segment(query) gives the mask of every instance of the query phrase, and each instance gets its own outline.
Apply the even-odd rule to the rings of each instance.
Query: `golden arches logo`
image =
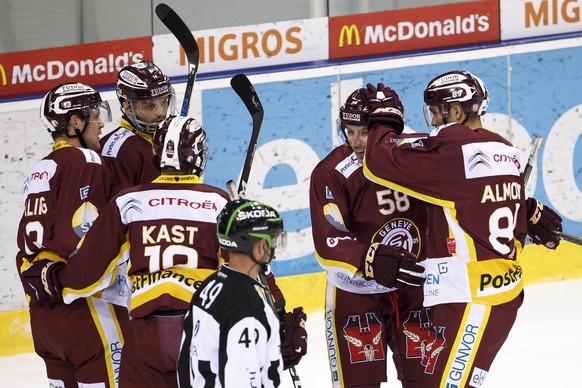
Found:
[[[4,69],[3,65],[0,64],[0,71],[2,82],[2,86],[6,86],[7,85],[7,81],[5,69]]]
[[[355,43],[358,47],[361,43],[360,38],[360,33],[355,23],[350,25],[344,25],[341,29],[339,37],[339,46],[340,48],[344,46],[344,35],[347,39],[346,40],[347,45],[352,45],[353,39],[355,36]]]

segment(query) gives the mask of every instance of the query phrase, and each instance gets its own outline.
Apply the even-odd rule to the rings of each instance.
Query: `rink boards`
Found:
[[[404,104],[407,131],[427,131],[422,114],[422,93],[428,81],[441,72],[456,69],[469,70],[479,75],[489,88],[492,97],[484,125],[503,134],[527,155],[534,137],[539,134],[545,138],[526,192],[556,209],[564,219],[564,230],[575,235],[582,235],[582,207],[574,205],[582,202],[582,143],[579,139],[582,128],[582,81],[578,67],[582,60],[582,37],[542,42],[401,58],[374,60],[343,65],[332,65],[254,75],[250,77],[264,106],[265,117],[249,183],[248,196],[270,204],[282,212],[289,235],[289,248],[274,264],[274,272],[280,277],[289,305],[302,304],[312,310],[323,308],[324,277],[314,257],[308,203],[308,192],[311,169],[339,142],[335,132],[337,112],[341,102],[355,88],[370,82],[384,82],[397,90]],[[38,120],[38,100],[0,104],[0,124],[3,128],[4,161],[0,169],[4,178],[2,184],[4,193],[0,206],[0,244],[3,248],[0,254],[0,311],[0,324],[9,329],[2,332],[0,352],[14,352],[20,343],[30,348],[25,302],[14,264],[16,227],[22,210],[21,187],[28,168],[50,151],[50,139]],[[204,181],[222,188],[227,180],[237,178],[242,168],[251,128],[250,116],[228,84],[228,77],[197,82],[190,113],[201,120],[207,132],[211,154]],[[528,245],[524,262],[526,281],[533,282],[582,276],[579,247],[564,243],[557,252],[550,252]],[[116,98],[112,92],[105,92],[115,113],[119,117]],[[179,101],[185,87],[181,79],[176,84]]]

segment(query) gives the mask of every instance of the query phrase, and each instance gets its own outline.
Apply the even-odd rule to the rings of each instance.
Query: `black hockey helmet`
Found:
[[[257,239],[265,239],[274,252],[275,248],[283,249],[286,243],[286,234],[284,230],[283,220],[275,209],[263,203],[246,199],[238,199],[227,203],[220,213],[217,218],[217,233],[220,247],[225,250],[244,253],[252,257],[252,251],[254,243]]]
[[[180,171],[187,173],[192,173],[200,176],[203,174],[208,158],[208,147],[206,139],[206,134],[202,127],[193,117],[169,116],[160,126],[155,132],[152,138],[153,163],[161,169],[166,169]]]
[[[165,115],[170,115],[175,114],[176,99],[174,90],[171,84],[169,77],[165,75],[159,67],[150,61],[143,61],[123,67],[117,75],[116,89],[116,93],[121,105],[126,101],[130,107],[130,112],[124,112],[136,127],[139,130],[147,133],[152,134],[160,123],[147,123],[139,119],[136,115],[137,108],[136,103],[139,101],[156,100],[168,98],[168,111]]]
[[[442,117],[446,117],[449,112],[449,104],[453,102],[458,102],[467,116],[479,116],[485,114],[487,108],[489,103],[489,94],[485,85],[481,79],[470,72],[455,70],[439,75],[430,81],[424,93],[424,100],[426,105],[424,108],[425,119],[428,126],[432,126],[432,114],[429,109],[430,106],[437,106]]]
[[[40,113],[41,120],[45,125],[49,133],[66,133],[69,120],[74,113],[87,122],[97,119],[105,123],[111,122],[111,112],[110,107],[107,101],[103,101],[99,93],[90,86],[83,83],[70,82],[57,85],[46,94],[41,102]]]

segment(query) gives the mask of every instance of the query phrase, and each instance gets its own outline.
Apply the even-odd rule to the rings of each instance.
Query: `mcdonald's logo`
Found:
[[[2,86],[6,86],[7,85],[7,81],[5,69],[4,69],[3,65],[0,64],[0,71],[2,82]]]
[[[344,34],[347,39],[347,45],[352,45],[353,38],[355,35],[355,43],[358,47],[361,44],[360,39],[360,34],[358,28],[354,23],[350,25],[343,25],[340,32],[339,39],[339,46],[340,48],[344,46]]]

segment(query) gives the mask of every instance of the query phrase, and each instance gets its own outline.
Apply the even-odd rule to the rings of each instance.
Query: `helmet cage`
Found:
[[[164,120],[149,122],[139,119],[136,112],[139,112],[139,104],[145,100],[126,100],[129,107],[128,111],[124,113],[138,130],[147,134],[152,135]],[[166,112],[166,117],[177,114],[176,101],[176,97],[172,88],[172,93],[168,98],[168,96],[152,99],[154,104],[165,104],[165,99],[169,98],[167,111]]]
[[[136,127],[140,131],[147,133],[151,135],[161,122],[148,123],[137,117],[137,101],[156,100],[165,97],[169,97],[168,106],[168,110],[164,116],[176,115],[176,98],[174,89],[171,85],[169,77],[164,74],[159,67],[149,61],[142,61],[122,68],[118,73],[116,87],[116,93],[121,105],[126,100],[130,109],[128,113],[124,112]]]
[[[206,136],[206,134],[202,127],[195,119],[189,117],[173,116],[169,116],[155,132],[152,139],[153,159],[155,165],[162,169],[181,171],[190,174],[201,176],[205,169],[209,154]]]
[[[218,216],[217,221],[217,232],[219,239],[220,248],[230,251],[243,253],[252,256],[252,252],[255,241],[259,239],[265,239],[272,250],[279,249],[284,249],[286,245],[287,236],[284,230],[283,221],[278,212],[269,206],[259,202],[243,199],[239,199],[228,203]]]

